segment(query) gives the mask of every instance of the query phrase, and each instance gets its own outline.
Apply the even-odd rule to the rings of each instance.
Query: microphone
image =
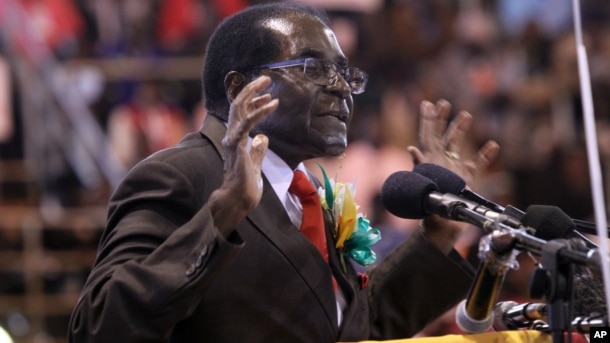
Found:
[[[499,228],[512,238],[518,249],[525,249],[540,254],[548,241],[529,234],[534,228],[523,226],[519,228],[513,228],[503,223],[495,221],[499,214],[481,205],[452,194],[443,194],[438,192],[438,186],[428,178],[418,173],[403,171],[393,173],[384,183],[381,192],[382,202],[387,210],[398,217],[410,219],[420,219],[432,214],[436,214],[448,219],[467,222],[477,226],[488,232],[494,231]],[[599,252],[596,248],[589,251],[566,249],[559,251],[560,257],[592,268],[595,273],[601,269]],[[531,225],[540,226],[543,224],[532,221]],[[546,216],[535,216],[532,213],[531,218],[543,218]],[[571,219],[566,222],[570,225]]]
[[[420,175],[405,171],[399,171],[390,175],[382,185],[381,194],[382,203],[389,212],[401,218],[412,219],[420,219],[429,215],[425,202],[426,195],[439,189],[430,179]]]
[[[480,254],[486,253],[480,264],[474,281],[466,299],[459,303],[456,312],[456,323],[462,330],[468,333],[479,333],[484,332],[490,329],[495,319],[495,314],[493,310],[507,272],[510,267],[516,266],[516,261],[517,251],[513,249],[513,245],[500,241],[499,243],[490,237],[496,235],[496,231],[481,239],[480,246]]]
[[[423,163],[417,165],[413,168],[413,172],[420,174],[428,178],[437,184],[440,192],[445,193],[449,193],[457,195],[483,206],[498,214],[496,217],[504,224],[514,228],[519,228],[521,224],[518,218],[514,215],[513,211],[514,207],[508,209],[488,200],[476,193],[470,190],[466,187],[466,183],[461,177],[450,170],[435,164],[429,163]]]
[[[489,208],[497,212],[504,212],[505,208],[493,202],[488,200],[476,193],[470,190],[466,187],[466,183],[460,176],[448,169],[432,163],[424,163],[416,165],[413,169],[413,172],[426,176],[437,184],[441,192],[459,195],[469,200],[476,202]]]
[[[384,205],[387,210],[398,217],[412,219],[420,219],[432,214],[437,214],[448,219],[468,222],[493,233],[487,237],[496,245],[495,252],[496,258],[490,257],[482,262],[475,283],[468,299],[461,304],[461,320],[465,331],[479,332],[490,326],[494,319],[489,317],[499,288],[505,277],[499,272],[505,270],[505,266],[496,267],[505,257],[502,252],[506,250],[528,250],[538,254],[542,253],[548,241],[530,235],[523,230],[511,228],[501,223],[496,223],[488,218],[498,214],[480,205],[453,194],[443,194],[438,192],[438,187],[431,179],[413,172],[401,171],[393,174],[384,182],[381,192],[381,198]],[[560,249],[557,254],[561,259],[571,261],[592,268],[595,272],[601,269],[599,251],[593,250],[586,252],[567,249]]]
[[[590,249],[599,247],[593,242],[576,230],[576,226],[573,220],[558,207],[545,205],[530,205],[521,219],[523,225],[529,226],[535,229],[535,236],[545,240],[550,240],[560,238],[580,238]]]
[[[524,225],[529,225],[536,228],[536,236],[546,240],[551,240],[560,237],[573,237],[582,240],[580,243],[572,241],[571,247],[574,249],[582,249],[583,251],[587,248],[593,249],[598,248],[596,244],[578,232],[572,219],[557,207],[551,206],[533,205],[528,208],[526,213],[522,219]],[[603,282],[597,273],[591,273],[579,267],[577,267],[573,282],[574,292],[575,295],[572,303],[573,309],[576,314],[585,316],[595,313],[607,313],[603,291]],[[537,278],[531,278],[531,285],[533,291],[537,285]],[[534,292],[533,297],[540,296]]]
[[[527,213],[511,205],[504,207],[489,200],[466,188],[465,181],[459,176],[450,170],[438,165],[430,163],[423,163],[415,166],[412,171],[427,177],[437,184],[441,192],[459,195],[467,199],[478,203],[496,212],[502,213],[517,220],[520,219]],[[593,223],[576,219],[571,219],[577,229],[585,233],[590,234],[597,235],[596,225]],[[610,234],[610,227],[608,231]],[[576,234],[580,234],[578,231]]]
[[[504,301],[497,303],[494,307],[494,319],[493,327],[496,331],[511,330],[528,327],[532,325],[534,321],[544,318],[546,316],[548,309],[548,305],[543,303],[529,303],[519,304],[513,301]]]
[[[427,177],[437,184],[440,192],[455,194],[482,205],[509,218],[504,221],[503,223],[515,228],[519,227],[518,223],[526,213],[523,211],[511,205],[504,207],[493,202],[466,188],[466,183],[460,176],[449,170],[436,164],[428,163],[422,163],[414,167],[412,171]],[[590,234],[597,235],[596,224],[576,219],[571,219],[557,207],[556,211],[559,211],[571,221],[575,227],[571,232],[572,235],[582,239],[591,247],[598,247],[593,242],[588,239],[578,231],[574,231],[577,229],[585,233]],[[533,208],[528,208],[527,212],[534,211],[542,211],[541,209]],[[548,236],[554,238],[564,238],[564,236]],[[537,229],[535,225],[531,227]],[[547,215],[551,214],[547,211]],[[556,213],[553,215],[560,215]],[[610,234],[610,227],[608,231]]]
[[[571,218],[558,207],[547,205],[532,205],[527,208],[526,212],[522,212],[522,215],[517,217],[522,219],[523,216],[536,217],[529,219],[539,225],[545,224],[548,235],[553,231],[550,225],[555,224],[562,221],[564,226],[569,221],[571,226],[571,230],[565,232],[566,236],[562,236],[563,239],[570,236],[580,238],[587,242],[591,246],[597,246],[585,236],[578,231],[579,230],[589,234],[597,235],[595,224],[588,222]],[[552,236],[550,237],[559,238],[556,236]],[[610,227],[609,229],[608,228],[610,234]]]
[[[477,203],[468,200],[453,194],[443,194],[438,192],[438,186],[430,179],[422,175],[413,172],[403,171],[398,171],[389,176],[384,183],[381,190],[381,197],[384,207],[391,213],[401,218],[414,219],[420,219],[432,214],[436,214],[448,219],[462,221],[466,221],[476,225],[488,225],[488,223],[482,223],[480,216],[490,219],[494,219],[498,218],[499,214]]]

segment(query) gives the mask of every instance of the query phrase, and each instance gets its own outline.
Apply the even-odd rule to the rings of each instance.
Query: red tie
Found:
[[[315,189],[305,174],[302,171],[296,170],[292,182],[289,188],[289,192],[297,196],[301,202],[302,208],[302,222],[300,230],[318,249],[326,261],[328,261],[328,254],[321,203],[319,196]]]

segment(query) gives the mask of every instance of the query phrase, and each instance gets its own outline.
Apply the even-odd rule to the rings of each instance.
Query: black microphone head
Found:
[[[559,208],[555,206],[541,205],[530,205],[521,220],[523,225],[531,227],[535,229],[535,236],[544,240],[548,240],[564,238],[568,238],[576,228],[572,219]]]
[[[398,171],[389,176],[384,183],[381,190],[381,197],[384,207],[391,213],[401,218],[414,219],[419,219],[429,216],[426,207],[426,196],[433,191],[438,191],[437,185],[425,176],[416,173],[405,171]]]
[[[413,172],[417,173],[426,177],[434,182],[438,187],[440,193],[460,194],[466,188],[466,182],[458,175],[450,170],[435,164],[429,163],[424,163],[416,165],[413,169]]]

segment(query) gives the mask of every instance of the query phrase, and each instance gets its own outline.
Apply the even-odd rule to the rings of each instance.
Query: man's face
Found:
[[[307,159],[325,156],[339,156],[346,150],[348,125],[353,111],[353,103],[349,86],[341,76],[334,85],[324,86],[318,85],[307,79],[303,74],[303,65],[292,67],[261,71],[261,73],[271,77],[272,83],[268,90],[272,97],[280,99],[278,109],[264,118],[253,130],[255,134],[262,133],[269,137],[270,148],[293,167],[300,162]],[[346,59],[340,48],[333,32],[316,18],[300,15],[291,15],[281,19],[271,19],[266,23],[267,27],[276,32],[284,47],[280,55],[275,62],[311,57],[329,61],[342,65],[346,65]]]

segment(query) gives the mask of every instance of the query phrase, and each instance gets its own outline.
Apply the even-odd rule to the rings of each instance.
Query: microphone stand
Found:
[[[577,237],[569,240],[560,239],[548,241],[542,248],[541,257],[541,263],[543,267],[535,270],[530,283],[530,295],[535,298],[544,295],[548,305],[548,319],[549,323],[544,329],[552,334],[553,343],[559,343],[564,341],[564,332],[571,333],[574,327],[582,334],[585,327],[588,331],[590,326],[601,325],[605,320],[590,320],[581,318],[571,321],[573,314],[573,309],[570,302],[573,298],[574,292],[575,262],[580,262],[577,260],[566,259],[566,252],[582,252],[587,250],[585,243]],[[594,256],[589,250],[589,256]],[[570,334],[567,341],[571,341]]]
[[[507,226],[497,221],[493,221],[484,216],[469,209],[465,204],[455,201],[444,205],[445,214],[451,218],[467,222],[480,227],[486,231],[494,233],[491,237],[492,243],[507,248],[513,247],[517,249],[531,251],[541,256],[544,269],[538,269],[533,276],[540,282],[532,282],[531,294],[544,294],[549,304],[549,327],[554,343],[563,343],[563,333],[571,331],[571,323],[569,319],[571,314],[570,300],[573,294],[574,263],[584,265],[596,272],[602,272],[601,257],[597,249],[588,249],[588,251],[576,250],[571,247],[567,240],[554,240],[546,241],[528,234],[524,229],[515,229]]]
[[[465,204],[458,201],[454,201],[443,206],[445,217],[450,219],[467,222],[479,227],[489,233],[500,231],[502,235],[495,235],[496,243],[506,245],[506,240],[510,240],[516,249],[522,250],[526,250],[541,256],[545,248],[549,243],[557,240],[553,240],[547,241],[536,237],[530,234],[535,229],[524,227],[515,229],[496,220],[492,220],[468,208]],[[588,267],[594,272],[601,273],[602,271],[601,261],[602,259],[598,249],[592,249],[585,248],[577,250],[571,249],[558,249],[557,256],[562,262],[571,262]],[[502,238],[503,242],[498,241],[503,236],[507,238]]]
[[[536,273],[543,273],[546,277],[546,282],[538,283],[532,282],[530,287],[535,288],[540,286],[546,283],[545,289],[529,289],[532,294],[543,292],[548,304],[548,315],[549,329],[554,343],[560,343],[564,341],[564,332],[571,332],[571,324],[572,310],[570,302],[573,296],[573,280],[575,272],[574,264],[569,261],[562,261],[559,252],[565,249],[570,249],[569,245],[563,240],[551,240],[543,247],[542,254],[542,261],[543,268],[536,271]]]

